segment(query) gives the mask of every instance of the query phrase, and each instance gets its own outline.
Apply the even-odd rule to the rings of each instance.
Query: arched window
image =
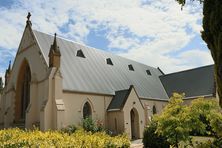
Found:
[[[153,114],[156,114],[157,112],[156,106],[154,104],[153,106]]]
[[[30,103],[30,90],[31,74],[31,70],[27,61],[28,60],[24,60],[19,71],[18,76],[16,88],[16,94],[15,111],[15,121],[25,121],[26,116],[26,112]]]
[[[90,104],[87,102],[86,102],[83,107],[83,117],[84,119],[91,116],[92,114],[92,112]]]

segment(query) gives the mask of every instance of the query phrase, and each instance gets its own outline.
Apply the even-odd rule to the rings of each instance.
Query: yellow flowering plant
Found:
[[[16,147],[14,148],[21,147],[40,147],[38,148],[45,147],[62,147],[67,148],[65,147],[86,148],[107,148],[105,147],[114,148],[125,148],[130,146],[130,142],[127,136],[123,134],[118,136],[112,137],[108,135],[104,132],[97,132],[93,134],[94,133],[84,131],[83,129],[79,129],[77,130],[72,134],[65,133],[58,131],[49,131],[43,132],[36,129],[34,130],[23,130],[16,128],[12,128],[14,129],[8,129],[0,130],[0,147],[8,148],[9,147],[11,148]]]

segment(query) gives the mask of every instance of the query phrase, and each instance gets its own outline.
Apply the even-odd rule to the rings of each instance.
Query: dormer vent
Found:
[[[82,50],[81,49],[77,51],[76,56],[80,57],[85,58],[85,56]]]
[[[128,64],[128,67],[130,71],[134,71],[134,69],[131,63],[129,66]]]
[[[151,71],[150,70],[146,70],[147,75],[151,75]]]
[[[113,65],[111,58],[107,58],[106,61],[108,65]]]

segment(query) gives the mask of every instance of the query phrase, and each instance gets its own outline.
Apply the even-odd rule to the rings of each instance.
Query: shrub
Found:
[[[212,143],[211,148],[222,148],[222,137],[219,137],[215,139]]]
[[[66,127],[61,129],[61,131],[68,134],[69,135],[73,134],[77,129],[78,128],[74,125],[70,125]]]
[[[170,146],[170,144],[168,143],[166,138],[162,136],[159,135],[155,132],[157,128],[157,122],[153,120],[152,120],[148,127],[145,128],[143,135],[143,143],[145,148],[169,148]]]
[[[90,131],[94,133],[95,131],[96,133],[96,125],[94,120],[90,117],[86,117],[86,118],[82,120],[82,126],[85,131],[89,132]]]
[[[93,133],[98,132],[104,131],[103,125],[102,124],[100,120],[94,121],[96,120],[94,120],[90,117],[86,117],[88,118],[83,119],[82,124],[83,129],[88,132],[89,132],[89,131]]]
[[[212,141],[209,140],[205,142],[201,142],[196,145],[196,148],[222,148],[222,137],[217,137],[219,138],[216,138]]]
[[[87,132],[83,130],[76,130],[73,134],[69,135],[65,133],[58,131],[50,131],[42,132],[38,130],[29,131],[31,130],[29,130],[25,131],[15,128],[17,129],[12,129],[0,130],[0,147],[32,147],[76,147],[74,148],[91,147],[99,148],[108,147],[120,147],[124,148],[130,146],[130,142],[126,135],[122,135],[114,137],[112,137],[108,135],[103,132],[98,132],[94,134],[90,133],[92,132]]]

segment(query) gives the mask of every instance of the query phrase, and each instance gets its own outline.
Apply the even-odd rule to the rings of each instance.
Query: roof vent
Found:
[[[108,65],[113,65],[111,58],[107,58],[106,61]]]
[[[134,71],[134,69],[131,63],[130,65],[128,65],[130,71]]]
[[[76,56],[80,57],[85,58],[85,56],[82,50],[81,49],[77,51]]]
[[[151,74],[150,70],[146,70],[146,72],[148,75],[152,75]]]

